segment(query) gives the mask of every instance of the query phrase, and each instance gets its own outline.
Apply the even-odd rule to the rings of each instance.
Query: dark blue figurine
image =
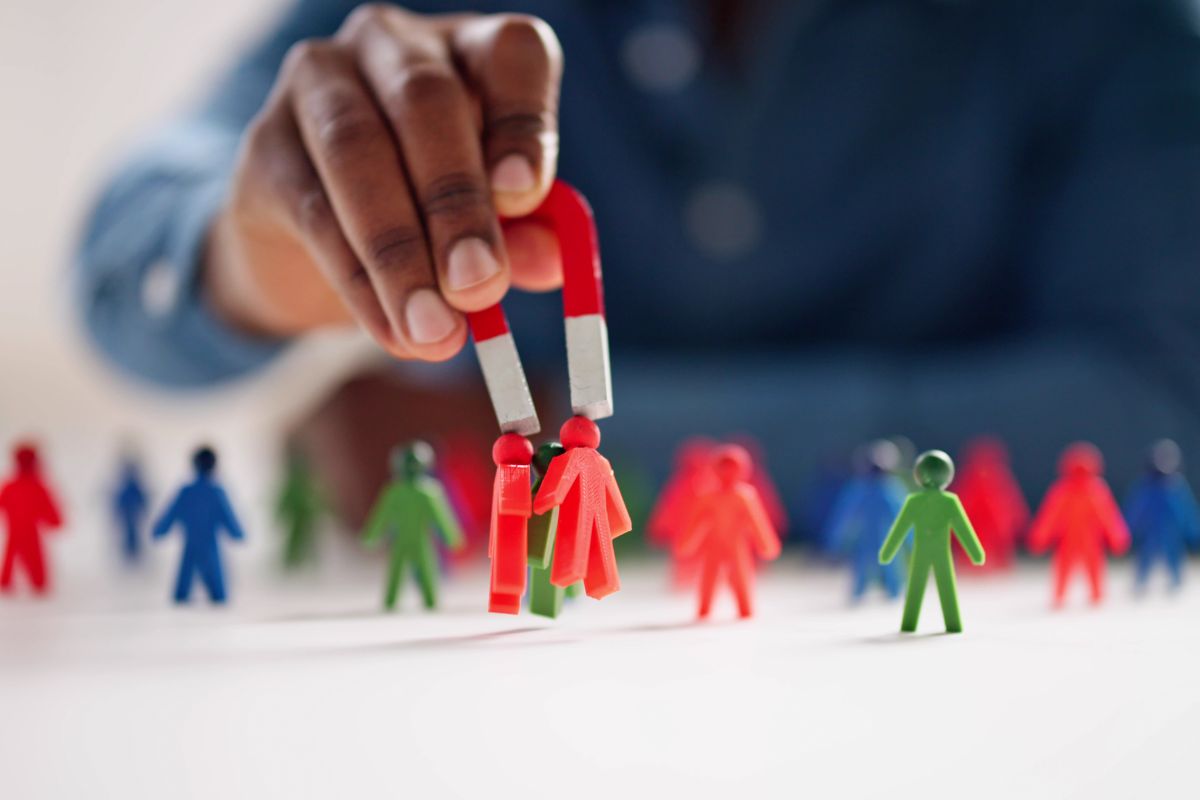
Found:
[[[146,492],[143,487],[137,462],[131,457],[126,456],[121,468],[121,478],[113,497],[114,511],[122,538],[122,552],[126,561],[131,564],[138,562],[141,554],[141,533],[148,504]]]
[[[195,480],[182,488],[168,509],[154,526],[153,534],[156,539],[165,536],[177,521],[184,527],[185,544],[173,598],[178,603],[188,602],[194,574],[198,574],[214,603],[223,603],[227,599],[217,539],[218,531],[223,527],[233,539],[242,540],[244,535],[224,491],[216,482],[213,475],[217,461],[215,453],[205,446],[196,451],[192,459],[196,474]]]
[[[1182,572],[1187,546],[1200,546],[1200,512],[1192,492],[1181,472],[1182,459],[1179,447],[1172,440],[1161,440],[1152,446],[1145,475],[1133,486],[1125,505],[1125,517],[1132,536],[1136,560],[1136,585],[1138,589],[1144,588],[1152,568],[1160,560],[1165,562],[1171,576],[1172,586],[1177,588],[1182,583]]]
[[[893,441],[881,440],[868,445],[860,454],[857,475],[846,482],[829,515],[824,537],[833,552],[849,556],[853,571],[852,597],[856,600],[860,599],[873,581],[878,581],[892,599],[899,597],[905,587],[907,558],[897,558],[885,565],[879,564],[879,551],[906,497],[906,488],[894,473],[900,458],[899,450]]]

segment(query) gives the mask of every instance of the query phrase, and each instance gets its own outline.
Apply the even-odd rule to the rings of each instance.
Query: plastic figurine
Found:
[[[963,630],[957,598],[955,576],[951,551],[951,535],[958,539],[973,564],[982,565],[985,561],[985,552],[957,496],[945,490],[953,478],[954,465],[949,455],[937,449],[919,454],[914,467],[914,476],[920,488],[907,497],[880,550],[878,558],[881,564],[887,564],[895,559],[910,531],[915,531],[907,593],[900,632],[912,632],[916,630],[926,585],[930,571],[934,573],[947,633],[957,633]]]
[[[364,544],[374,545],[388,535],[393,541],[384,601],[385,609],[392,610],[396,606],[405,568],[411,566],[426,608],[431,609],[437,606],[438,570],[431,535],[435,530],[451,550],[463,547],[463,533],[440,484],[429,474],[435,460],[431,445],[421,441],[415,441],[406,447],[394,449],[391,458],[393,479],[384,489],[371,514],[364,535]]]
[[[971,442],[966,449],[961,470],[953,486],[977,532],[988,557],[985,569],[1010,570],[1014,564],[1017,542],[1030,520],[1029,507],[1010,469],[1007,449],[999,439],[984,437]],[[954,552],[961,562],[965,553],[957,547]]]
[[[224,603],[227,598],[226,587],[217,536],[223,528],[233,540],[244,540],[244,534],[224,490],[217,482],[214,475],[217,464],[216,454],[209,447],[202,447],[194,453],[192,460],[196,476],[193,482],[183,487],[165,512],[154,525],[153,538],[163,538],[178,522],[183,528],[185,544],[173,596],[176,603],[189,602],[192,585],[196,576],[203,582],[212,603]]]
[[[1161,560],[1169,571],[1172,588],[1178,588],[1182,582],[1182,574],[1187,548],[1200,546],[1200,509],[1192,492],[1181,472],[1182,458],[1178,445],[1170,440],[1162,440],[1152,445],[1145,475],[1134,485],[1125,504],[1125,516],[1132,538],[1133,548],[1136,554],[1136,585],[1139,590],[1144,588],[1152,568]]]
[[[518,614],[526,587],[526,565],[528,554],[528,523],[532,514],[533,498],[531,492],[531,463],[534,449],[527,439],[517,433],[507,433],[497,439],[493,448],[493,459],[497,468],[494,482],[491,533],[488,553],[491,560],[489,610],[494,613]]]
[[[715,487],[716,479],[712,472],[712,453],[719,445],[711,439],[696,437],[684,442],[677,451],[673,471],[658,498],[646,524],[651,542],[658,546],[668,548],[672,554],[672,583],[678,589],[693,586],[699,574],[699,562],[695,559],[686,559],[677,555],[674,545],[686,527],[689,516],[701,496]]]
[[[859,475],[849,480],[840,493],[829,518],[829,529],[824,537],[836,553],[849,553],[853,571],[852,598],[861,599],[872,582],[878,582],[891,598],[899,597],[905,580],[906,559],[895,559],[885,565],[879,563],[878,554],[893,521],[897,518],[905,498],[905,487],[894,474],[900,454],[894,443],[882,439],[867,446],[860,455]]]
[[[717,578],[724,572],[736,599],[739,616],[745,619],[753,615],[754,556],[764,560],[774,560],[780,553],[780,541],[756,488],[750,481],[753,468],[751,457],[745,449],[736,445],[724,445],[713,451],[711,468],[715,479],[714,487],[698,499],[683,533],[676,541],[677,554],[682,557],[698,556],[701,562],[699,618],[704,619],[710,614]]]
[[[276,517],[283,527],[285,536],[282,557],[284,568],[294,569],[312,560],[315,555],[315,544],[318,525],[325,511],[325,505],[310,468],[304,457],[297,452],[289,452],[284,481],[280,491],[276,507]]]
[[[1105,547],[1119,556],[1128,549],[1130,542],[1129,532],[1108,486],[1103,477],[1103,459],[1098,449],[1088,443],[1075,443],[1065,450],[1059,462],[1060,477],[1051,487],[1032,524],[1029,539],[1030,550],[1037,555],[1055,547],[1053,596],[1055,606],[1062,606],[1070,574],[1080,567],[1088,574],[1092,603],[1099,603],[1104,596]]]
[[[121,550],[124,560],[129,564],[135,564],[140,560],[142,532],[148,507],[148,498],[142,482],[139,465],[133,457],[127,454],[122,460],[120,481],[113,495],[113,510],[121,537]]]
[[[12,590],[15,567],[21,566],[36,594],[45,594],[50,588],[49,570],[43,551],[41,537],[44,530],[58,528],[62,523],[58,503],[42,475],[37,450],[31,444],[20,444],[14,450],[15,475],[0,487],[0,512],[6,517],[8,535],[2,568],[0,568],[0,590],[7,592]]]
[[[576,597],[581,592],[581,585],[577,583],[565,588],[555,586],[551,581],[551,569],[559,510],[555,508],[531,518],[528,528],[528,562],[530,567],[529,586],[529,609],[531,613],[550,618],[557,618],[561,612],[565,597]],[[535,495],[553,459],[563,454],[566,450],[560,443],[552,442],[541,445],[534,454],[533,465],[535,480],[532,488]]]
[[[562,443],[566,451],[551,462],[534,500],[533,512],[540,515],[558,507],[555,549],[551,571],[551,584],[564,588],[582,580],[588,597],[599,599],[618,590],[620,586],[613,550],[613,539],[629,531],[632,525],[609,462],[599,454],[600,431],[593,421],[578,415],[564,423],[560,431]]]

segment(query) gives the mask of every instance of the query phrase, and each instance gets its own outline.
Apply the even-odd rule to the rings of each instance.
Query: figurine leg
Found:
[[[1167,551],[1165,558],[1168,568],[1171,580],[1171,588],[1176,589],[1181,588],[1183,577],[1182,571],[1183,567],[1183,553],[1178,549],[1172,548]]]
[[[530,573],[529,609],[531,613],[550,618],[555,618],[560,614],[566,589],[556,587],[551,584],[548,570],[534,567]]]
[[[698,616],[702,619],[707,618],[710,614],[715,587],[721,564],[715,556],[706,556],[701,567],[699,590],[699,605]]]
[[[551,580],[554,585],[564,587],[584,579],[587,571],[588,563],[588,555],[593,525],[590,519],[585,522],[582,515],[582,509],[579,489],[577,485],[567,493],[559,509],[551,574]]]
[[[34,541],[20,551],[19,559],[35,593],[44,595],[48,588],[48,583],[45,564],[41,547],[38,542]]]
[[[1074,559],[1060,554],[1055,560],[1054,567],[1053,602],[1056,607],[1062,606],[1064,601],[1068,580],[1071,572],[1074,567]]]
[[[1144,546],[1138,549],[1135,578],[1135,588],[1140,591],[1145,588],[1153,563],[1153,556],[1148,546]]]
[[[433,609],[437,607],[438,591],[438,568],[436,559],[431,548],[425,548],[414,561],[413,567],[415,577],[421,592],[423,604],[426,609]]]
[[[0,589],[7,591],[11,591],[15,561],[15,548],[10,537],[4,553],[3,565],[0,568]]]
[[[857,601],[861,600],[868,588],[874,573],[873,565],[863,558],[856,558],[853,564],[852,586],[851,593],[852,600]]]
[[[126,518],[124,528],[123,551],[126,561],[131,563],[137,561],[139,556],[139,543],[137,525],[135,520]]]
[[[1101,602],[1104,595],[1105,564],[1103,555],[1097,554],[1088,558],[1085,564],[1090,586],[1090,599],[1093,604]]]
[[[190,556],[186,554],[181,560],[173,595],[174,602],[181,604],[189,601],[195,565],[194,560]]]
[[[203,565],[199,571],[201,579],[209,596],[210,601],[216,604],[225,604],[227,597],[222,565],[217,557],[210,562]]]
[[[901,632],[912,632],[916,630],[930,567],[929,562],[914,560],[909,578],[909,582],[901,626]]]
[[[736,601],[740,618],[750,618],[753,613],[753,578],[754,566],[746,555],[739,555],[729,566],[728,579]]]
[[[955,575],[952,562],[949,558],[935,561],[933,567],[935,579],[947,632],[954,633],[962,632],[962,625],[957,598]]]
[[[385,591],[384,606],[386,610],[394,610],[403,581],[403,574],[406,559],[400,553],[394,553],[390,561]]]

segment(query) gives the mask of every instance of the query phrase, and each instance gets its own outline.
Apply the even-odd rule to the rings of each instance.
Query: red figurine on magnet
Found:
[[[43,552],[42,535],[45,530],[61,527],[62,521],[58,503],[43,477],[37,450],[31,444],[20,444],[14,450],[15,475],[0,487],[0,512],[6,517],[8,537],[0,575],[0,591],[12,591],[15,570],[20,566],[36,593],[44,595],[50,588],[49,570]]]
[[[531,489],[531,467],[533,448],[528,440],[516,433],[505,433],[497,440],[493,448],[493,458],[497,469],[493,492],[493,505],[488,553],[491,560],[489,612],[518,614],[526,587],[526,568],[528,533],[528,522],[533,512]]]
[[[753,615],[753,586],[755,559],[772,560],[779,556],[781,548],[779,538],[758,492],[751,481],[753,463],[747,450],[734,444],[717,448],[712,457],[712,468],[716,485],[697,500],[682,534],[676,541],[676,555],[682,558],[698,557],[701,563],[699,617],[706,618],[710,613],[717,581],[723,574],[734,593],[740,617],[747,618]]]
[[[1093,604],[1100,602],[1104,596],[1105,548],[1119,555],[1129,549],[1130,535],[1116,502],[1103,478],[1103,459],[1098,449],[1088,443],[1076,443],[1065,449],[1059,464],[1060,477],[1051,487],[1032,524],[1029,539],[1030,550],[1037,554],[1054,547],[1054,604],[1059,607],[1063,602],[1068,581],[1073,571],[1082,570],[1088,576]]]
[[[551,584],[565,588],[582,579],[588,594],[599,599],[620,587],[610,540],[632,527],[609,464],[596,450],[600,436],[594,421],[613,414],[611,373],[598,244],[592,213],[583,197],[566,183],[556,179],[543,203],[522,221],[541,222],[553,230],[558,239],[563,268],[563,303],[571,405],[575,416],[561,428],[565,453],[551,462],[532,509],[539,514],[560,506],[559,530],[551,572]],[[531,501],[527,456],[521,465],[509,462],[518,447],[510,437],[532,436],[541,429],[514,338],[500,304],[467,316],[489,395],[503,433],[494,450],[498,472],[493,497],[492,529],[489,541],[493,559],[490,607],[502,613],[516,613],[524,587],[524,551],[521,555],[521,580],[514,579],[519,528],[527,530],[528,515],[518,499],[521,479],[513,467],[525,467],[524,503]]]

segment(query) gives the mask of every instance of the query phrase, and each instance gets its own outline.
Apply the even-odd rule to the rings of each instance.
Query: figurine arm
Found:
[[[1130,491],[1123,508],[1123,514],[1133,542],[1137,541],[1143,524],[1142,518],[1145,512],[1147,497],[1147,478],[1140,478]]]
[[[912,500],[910,496],[903,504],[880,550],[878,558],[880,564],[888,564],[895,558],[913,525],[911,506]]]
[[[1129,549],[1131,536],[1117,504],[1110,490],[1104,486],[1098,486],[1094,492],[1094,499],[1095,505],[1100,515],[1107,545],[1113,553],[1119,555],[1124,553]]]
[[[152,537],[156,539],[165,536],[174,524],[178,521],[183,499],[184,492],[180,491],[167,509],[159,518],[154,525],[152,532]]]
[[[431,517],[446,546],[455,551],[461,550],[464,545],[464,538],[460,524],[451,507],[444,490],[439,484],[431,480],[425,483],[422,488],[427,499]],[[528,505],[530,495],[526,481],[524,492],[524,496]]]
[[[1179,484],[1171,496],[1172,504],[1184,538],[1187,544],[1194,548],[1200,545],[1200,508],[1190,488],[1185,481],[1180,480]]]
[[[392,493],[391,489],[386,489],[377,500],[376,504],[372,510],[363,534],[363,544],[370,546],[382,540],[387,530],[391,516],[392,498]]]
[[[533,510],[534,514],[544,514],[552,508],[561,505],[573,483],[578,471],[577,459],[573,456],[573,451],[569,450],[552,459],[543,477],[534,500]]]
[[[680,530],[677,535],[674,549],[677,556],[686,558],[696,554],[707,535],[710,524],[707,512],[708,501],[701,497],[694,501],[694,506],[681,522]]]
[[[49,490],[44,487],[41,490],[41,517],[43,522],[50,527],[57,528],[61,526],[62,522],[62,517],[57,502]]]
[[[1062,492],[1061,488],[1056,487],[1051,489],[1034,519],[1031,525],[1028,542],[1029,550],[1036,554],[1044,553],[1057,538],[1058,520],[1062,506]]]
[[[606,500],[606,508],[612,537],[615,538],[632,530],[633,524],[614,473],[606,460],[607,473],[605,482]]]
[[[974,565],[981,565],[985,562],[986,554],[978,537],[958,497],[950,494],[951,506],[951,530]]]
[[[220,516],[221,523],[232,538],[240,541],[245,539],[245,534],[232,508],[225,491],[219,487],[214,487]]]

